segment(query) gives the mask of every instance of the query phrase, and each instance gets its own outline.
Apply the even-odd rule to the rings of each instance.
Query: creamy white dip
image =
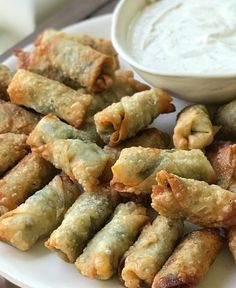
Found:
[[[136,61],[146,67],[163,73],[206,74],[236,73],[236,0],[160,0],[158,1],[146,1],[150,3],[135,17],[130,26],[127,37],[129,48]]]

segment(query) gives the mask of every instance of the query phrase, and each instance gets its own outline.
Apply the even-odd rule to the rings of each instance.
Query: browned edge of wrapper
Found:
[[[203,229],[195,230],[186,235],[184,239],[183,239],[175,249],[173,253],[166,262],[160,271],[156,275],[153,282],[152,288],[186,288],[195,287],[202,279],[202,278],[208,271],[215,260],[217,255],[221,248],[223,243],[223,238],[220,234],[219,229],[205,228]],[[188,274],[188,270],[185,272],[182,271],[181,274],[177,269],[174,273],[172,272],[168,273],[168,269],[176,260],[178,261],[177,254],[181,251],[184,246],[186,241],[192,241],[194,245],[194,243],[196,236],[200,237],[199,233],[208,234],[208,237],[214,237],[215,245],[211,248],[214,249],[214,253],[212,253],[211,258],[208,264],[207,271],[202,271],[196,270],[194,275]],[[177,264],[180,265],[180,269],[185,267],[181,267],[181,261]],[[164,276],[158,277],[162,272]],[[166,274],[162,271],[167,271]],[[201,238],[200,241],[204,241]],[[205,256],[208,257],[208,255]]]

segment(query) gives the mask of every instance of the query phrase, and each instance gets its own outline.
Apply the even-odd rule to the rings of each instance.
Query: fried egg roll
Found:
[[[135,79],[134,80],[134,75],[132,71],[126,70],[117,70],[115,73],[115,77],[113,85],[108,89],[105,91],[98,93],[93,93],[93,99],[91,104],[86,114],[86,118],[88,118],[92,116],[99,111],[116,102],[118,102],[125,96],[131,96],[136,93],[151,89],[150,88],[150,87],[145,84],[142,83]]]
[[[72,88],[77,90],[78,89],[82,87],[69,79],[63,74],[54,67],[53,68],[46,54],[42,53],[44,52],[39,49],[36,49],[30,52],[21,50],[22,49],[16,49],[13,51],[18,60],[17,64],[17,68],[27,70],[34,73],[38,74],[51,79],[62,83]]]
[[[113,178],[111,184],[114,189],[120,192],[128,192],[138,194],[146,194],[151,193],[151,189],[155,182],[156,173],[161,170],[165,170],[185,178],[191,178],[205,181],[209,183],[214,183],[216,179],[215,172],[210,163],[202,152],[203,151],[197,149],[189,151],[181,150],[162,150],[153,148],[131,147],[122,150],[119,158],[112,168]]]
[[[97,97],[101,97],[106,100],[107,103],[111,104],[111,103],[120,101],[121,98],[125,96],[132,96],[133,94],[147,90],[151,89],[150,88],[149,86],[135,79],[133,71],[121,69],[115,71],[115,78],[113,84],[108,90],[100,92],[101,93],[92,93]]]
[[[159,89],[153,89],[137,93],[130,97],[123,97],[119,103],[115,103],[109,106],[102,111],[95,114],[94,118],[97,131],[105,143],[109,143],[109,145],[116,145],[122,141],[123,141],[134,136],[141,130],[150,124],[159,114],[173,112],[175,107],[171,103],[172,99],[169,94]]]
[[[85,192],[76,200],[72,207],[68,210],[62,223],[51,235],[45,244],[46,247],[51,250],[57,252],[62,259],[68,262],[74,263],[79,255],[82,253],[84,248],[90,239],[102,228],[113,212],[115,207],[117,198],[115,193],[111,193],[111,191],[100,191],[102,190],[89,193]]]
[[[2,64],[0,64],[0,98],[4,100],[9,100],[9,97],[7,92],[7,88],[11,80],[12,76],[11,72],[8,68],[8,67]]]
[[[172,253],[177,243],[182,236],[184,227],[183,222],[178,220],[172,220],[162,216],[157,216],[153,223],[145,226],[141,234],[136,242],[129,249],[124,256],[124,267],[121,274],[122,280],[124,281],[125,287],[132,288],[137,288],[142,287],[143,284],[150,287],[153,281],[156,274],[162,267],[166,261]]]
[[[118,55],[112,44],[111,40],[106,39],[102,38],[98,38],[90,35],[76,35],[65,33],[62,32],[54,29],[48,29],[41,33],[34,43],[36,47],[40,46],[44,43],[52,38],[57,35],[61,35],[64,39],[70,39],[76,41],[81,44],[88,46],[102,53],[113,57],[117,69],[119,66]]]
[[[9,132],[19,134],[24,134],[28,135],[34,128],[40,119],[40,116],[31,112],[28,111],[23,108],[9,102],[6,102],[2,100],[0,100],[0,134],[6,133]]]
[[[117,269],[120,261],[123,255],[133,243],[136,239],[141,228],[150,219],[146,214],[146,209],[140,205],[131,202],[127,203],[118,205],[110,222],[101,230],[100,230],[88,244],[83,252],[76,261],[75,265],[81,274],[90,278],[93,279],[107,280],[113,276]]]
[[[210,267],[214,262],[221,247],[222,243],[222,239],[217,230],[203,229],[204,230],[194,231],[187,236],[183,241],[176,249],[173,254],[168,260],[163,267],[157,274],[152,285],[152,288],[171,288],[176,287],[180,288],[195,287],[200,281],[208,271]]]
[[[182,178],[173,174],[161,170],[156,176],[157,185],[153,186],[152,201],[152,207],[161,215],[175,219],[183,219],[198,225],[209,227],[225,227],[225,228],[236,225],[236,194],[235,194],[216,185],[210,185],[204,181]]]
[[[10,210],[15,209],[18,205],[22,203],[31,195],[35,192],[40,189],[48,183],[55,175],[57,171],[51,164],[39,156],[31,153],[27,155],[0,180],[0,215]]]
[[[230,142],[218,141],[220,142],[215,142],[210,146],[208,148],[206,153],[207,157],[211,163],[217,175],[217,185],[218,185],[225,189],[229,190],[233,192],[236,192],[236,144]]]
[[[220,107],[217,111],[215,117],[215,121],[217,125],[221,126],[220,132],[219,133],[219,137],[220,137],[227,140],[231,140],[235,141],[236,139],[236,100],[234,100]]]
[[[79,195],[79,187],[71,181],[64,173],[57,176],[46,186],[27,199],[25,203],[22,204],[14,210],[11,211],[3,215],[0,219],[0,239],[23,251],[29,250],[38,240],[50,234],[61,222],[65,213]]]
[[[86,143],[78,139],[68,139],[64,140],[55,140],[55,141],[31,150],[44,158],[53,164],[56,168],[61,169],[73,180],[77,180],[83,187],[87,191],[92,191],[99,183],[99,178],[102,174],[106,166],[109,159],[109,155],[103,151],[100,147],[93,143]]]
[[[114,77],[114,71],[116,68],[113,57],[106,55],[95,50],[89,46],[84,45],[73,39],[66,38],[61,35],[57,35],[45,41],[40,47],[36,48],[44,55],[49,59],[50,64],[62,74],[72,81],[78,83],[81,87],[85,87],[89,91],[99,92],[108,89],[112,85]]]
[[[4,173],[6,171],[10,168],[11,168],[29,152],[30,148],[26,143],[27,137],[27,136],[23,134],[6,133],[4,134],[0,134],[0,174]]]
[[[72,35],[51,29],[47,29],[35,40],[36,49],[30,52],[27,52],[20,49],[14,50],[14,54],[18,59],[18,68],[28,70],[52,79],[61,82],[70,87],[77,89],[81,87],[81,83],[77,79],[78,77],[82,79],[86,77],[85,71],[90,73],[89,65],[86,66],[85,50],[83,55],[76,54],[76,48],[83,46],[88,47],[88,64],[93,60],[97,61],[90,71],[98,73],[100,72],[94,70],[100,66],[103,66],[106,71],[106,66],[111,66],[113,62],[114,69],[120,68],[117,54],[112,45],[111,41],[109,40],[97,38],[87,35]],[[58,66],[53,63],[56,61],[51,61],[48,53],[45,53],[44,47],[47,42],[52,40],[54,36],[59,36],[61,39],[61,44],[68,41],[72,41],[73,45],[70,47],[75,55],[74,56],[79,62],[73,62],[74,72],[75,76],[71,78],[72,71],[68,71],[71,73],[65,73],[66,65],[70,64],[67,58],[64,62],[60,62]],[[62,52],[68,53],[65,48],[57,47],[57,53]],[[77,69],[81,59],[80,58],[81,55],[83,66]],[[93,59],[96,55],[101,57],[97,59]],[[56,55],[52,55],[52,50],[50,56],[52,57],[56,57]],[[81,72],[76,76],[76,70]],[[88,82],[90,79],[84,79]],[[99,64],[99,60],[103,62]],[[83,67],[86,70],[83,72]],[[90,76],[95,77],[95,74]],[[63,58],[63,55],[59,56]]]
[[[236,145],[231,142],[218,141],[220,142],[215,142],[210,146],[208,147],[207,152],[207,156],[212,165],[216,172],[217,176],[217,184],[221,187],[229,190],[236,193]],[[229,248],[236,262],[236,226],[233,226],[228,229],[228,242]]]
[[[181,149],[189,150],[194,149],[202,149],[209,145],[213,142],[215,135],[221,127],[215,126],[211,122],[209,114],[205,106],[201,105],[193,105],[187,107],[182,110],[178,116],[175,128],[174,129],[173,141],[176,148]]]
[[[94,142],[93,138],[90,134],[86,132],[81,130],[77,130],[77,129],[63,122],[58,118],[54,115],[50,114],[45,116],[44,116],[39,122],[35,128],[28,137],[27,142],[32,148],[39,147],[43,145],[47,144],[56,140],[63,139],[80,139],[81,141],[88,142]]]
[[[112,178],[112,171],[111,169],[112,167],[118,159],[122,150],[125,148],[134,147],[139,147],[137,146],[146,147],[159,148],[161,149],[168,148],[170,142],[170,138],[168,134],[161,131],[155,128],[150,128],[142,131],[134,137],[128,140],[127,140],[120,144],[112,147],[108,145],[107,145],[103,148],[111,157],[108,164],[107,165],[105,170],[103,173],[103,178],[105,182],[110,181]]]
[[[92,100],[92,96],[88,94],[84,94],[78,91],[76,91],[68,87],[63,84],[34,73],[24,70],[18,70],[14,76],[8,88],[8,92],[11,100],[13,103],[31,108],[42,114],[47,114],[52,113],[77,128],[82,125],[86,111]]]

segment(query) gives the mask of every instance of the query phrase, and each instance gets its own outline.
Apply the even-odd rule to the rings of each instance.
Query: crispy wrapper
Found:
[[[210,163],[202,152],[201,150],[195,149],[190,151],[180,150],[162,150],[153,148],[131,147],[122,150],[119,158],[112,168],[113,178],[110,185],[116,190],[120,192],[128,192],[138,194],[150,194],[152,186],[156,183],[155,178],[158,171],[164,170],[186,178],[190,178],[205,181],[209,183],[214,183],[216,179],[215,172]]]
[[[4,134],[0,134],[0,174],[4,173],[6,171],[10,168],[11,168],[29,152],[30,148],[26,143],[27,137],[27,136],[23,134],[6,133]]]
[[[6,102],[2,100],[0,100],[0,134],[11,132],[12,133],[20,134],[24,134],[28,135],[34,128],[40,119],[40,116],[34,113],[28,111],[23,108],[9,102]]]
[[[27,155],[13,168],[0,180],[0,215],[10,210],[15,209],[18,205],[22,203],[31,195],[35,192],[40,189],[48,183],[55,175],[57,171],[51,164],[39,156],[31,153]]]
[[[25,202],[15,209],[3,215],[0,219],[0,239],[12,245],[20,250],[25,251],[31,248],[36,243],[38,239],[42,238],[50,234],[61,222],[65,213],[79,195],[79,187],[71,181],[66,175],[62,173],[54,178],[50,183],[41,190],[40,190],[30,197]]]
[[[107,182],[111,180],[113,175],[112,176],[112,171],[111,169],[112,167],[118,159],[122,150],[125,148],[134,147],[139,147],[137,146],[146,147],[158,148],[163,149],[168,148],[170,142],[170,138],[168,134],[161,131],[155,128],[150,128],[142,131],[134,137],[128,140],[127,140],[120,144],[115,146],[111,146],[107,145],[104,147],[104,151],[105,151],[111,156],[109,161],[104,172],[103,173],[102,178],[104,182]]]
[[[142,83],[135,79],[134,80],[134,75],[132,71],[126,70],[116,70],[115,73],[115,79],[113,85],[108,90],[98,93],[92,93],[93,98],[91,103],[87,110],[83,124],[80,128],[89,134],[99,146],[104,146],[104,142],[96,131],[96,127],[94,121],[94,114],[115,102],[119,102],[122,97],[126,96],[130,96],[138,92],[144,91],[150,89],[150,87]]]
[[[124,281],[125,287],[132,288],[138,288],[144,285],[150,287],[156,274],[162,267],[173,251],[177,243],[183,234],[184,226],[182,221],[175,221],[162,216],[157,216],[153,223],[145,226],[137,241],[130,248],[124,255],[124,267],[121,274],[122,280]]]
[[[78,89],[82,87],[81,86],[67,77],[60,71],[54,67],[53,68],[47,56],[44,52],[39,49],[36,49],[30,52],[27,52],[20,49],[14,49],[14,54],[17,58],[18,59],[17,66],[18,69],[22,69],[30,71],[39,74],[43,76],[62,83],[74,89]]]
[[[87,245],[83,252],[76,261],[75,265],[81,274],[92,279],[97,279],[106,280],[112,277],[116,271],[123,255],[133,243],[138,235],[139,232],[142,227],[150,218],[146,215],[146,209],[140,205],[130,202],[127,203],[118,205],[110,222],[101,230],[94,237]]]
[[[25,52],[21,50],[15,50],[14,53],[18,59],[18,67],[22,69],[23,68],[30,71],[35,72],[50,78],[64,83],[76,89],[80,87],[84,87],[90,91],[97,92],[103,91],[111,87],[114,79],[114,71],[117,67],[117,61],[114,57],[103,54],[94,49],[89,46],[82,44],[72,37],[64,37],[64,33],[55,35],[42,43],[38,41],[40,45],[32,52]]]
[[[119,103],[115,103],[106,108],[102,111],[97,113],[94,117],[97,131],[105,143],[109,143],[109,145],[116,145],[122,141],[123,141],[134,136],[141,130],[150,124],[151,124],[155,117],[156,117],[160,114],[173,112],[175,109],[172,103],[171,104],[172,99],[168,93],[162,90],[158,89],[149,90],[137,93],[130,97],[123,97]]]
[[[221,247],[222,243],[222,239],[217,230],[209,229],[202,229],[204,230],[194,231],[187,236],[183,241],[176,249],[173,254],[168,260],[163,267],[157,274],[152,285],[152,288],[180,288],[195,287],[200,281],[208,271],[210,267],[214,262]]]
[[[58,253],[61,258],[67,262],[74,263],[77,258],[82,253],[84,248],[88,242],[104,225],[111,215],[117,203],[117,194],[109,189],[106,190],[101,188],[97,191],[90,193],[85,192],[76,200],[72,207],[68,210],[62,223],[51,235],[49,239],[45,242],[45,246],[49,249]]]
[[[227,189],[233,192],[236,192],[236,145],[231,142],[225,142],[221,141],[219,142],[215,142],[210,146],[208,147],[207,152],[206,154],[213,167],[216,172],[217,176],[217,185],[221,186],[222,188]]]
[[[9,100],[9,97],[7,92],[7,88],[10,82],[12,77],[12,73],[11,72],[8,68],[8,67],[2,64],[0,64],[0,98],[4,100]]]
[[[58,118],[54,115],[51,114],[44,116],[39,122],[33,131],[32,131],[27,140],[27,144],[31,146],[32,148],[36,148],[54,141],[56,140],[63,139],[79,139],[85,142],[94,142],[95,140],[93,136],[91,134],[81,130],[79,130],[63,122]]]
[[[62,36],[64,35],[57,35],[44,42],[44,43],[36,49],[39,49],[43,55],[47,55],[51,65],[53,67],[59,71],[68,78],[89,90],[90,91],[99,92],[108,89],[112,85],[114,77],[114,71],[116,68],[113,57],[103,54],[93,49],[89,46],[84,45],[73,39],[69,39]]]
[[[134,80],[134,75],[132,71],[126,70],[117,70],[115,73],[115,78],[112,86],[108,89],[99,93],[92,93],[93,98],[91,104],[88,109],[86,113],[86,119],[89,118],[99,111],[116,102],[118,102],[125,96],[131,96],[135,93],[151,89],[150,88],[150,87],[145,84],[142,83],[135,79]]]
[[[92,100],[92,96],[88,94],[84,94],[78,91],[76,91],[58,82],[28,71],[20,69],[15,74],[8,88],[8,92],[11,100],[13,103],[31,108],[42,114],[46,114],[53,113],[73,126],[77,128],[82,124],[88,107]]]
[[[230,140],[236,141],[236,115],[235,110],[236,112],[236,100],[234,100],[220,107],[217,111],[215,117],[215,121],[217,125],[221,126],[221,128],[219,134],[219,139]]]
[[[228,227],[236,225],[236,194],[235,194],[216,185],[210,185],[205,182],[191,179],[186,179],[164,171],[160,171],[156,176],[157,185],[153,186],[152,201],[152,207],[162,215],[168,217],[175,219],[185,219],[195,224],[207,227]]]
[[[89,46],[95,50],[102,53],[113,57],[116,68],[119,68],[119,64],[118,55],[112,44],[111,40],[100,38],[94,37],[90,35],[74,35],[66,33],[53,29],[47,29],[39,35],[39,36],[35,41],[34,43],[36,47],[40,46],[47,41],[54,37],[54,36],[59,35],[65,39],[69,39],[76,41],[81,44],[88,46]]]
[[[174,129],[173,141],[176,148],[188,150],[193,149],[202,149],[212,143],[215,135],[221,127],[215,126],[211,123],[209,114],[205,106],[201,105],[193,105],[187,107],[182,110],[178,116],[176,125]]]
[[[217,184],[223,188],[231,191],[236,193],[236,145],[231,142],[225,142],[221,141],[219,142],[215,142],[210,146],[208,147],[207,152],[207,156],[217,174]],[[228,233],[228,242],[230,250],[236,262],[236,226],[234,226],[229,228]]]
[[[93,191],[95,187],[99,184],[99,178],[102,174],[104,170],[109,159],[109,155],[103,151],[100,147],[93,143],[86,143],[78,139],[68,139],[64,140],[55,140],[55,141],[31,150],[44,158],[53,164],[56,168],[61,169],[73,180],[76,180],[84,187],[85,191]]]

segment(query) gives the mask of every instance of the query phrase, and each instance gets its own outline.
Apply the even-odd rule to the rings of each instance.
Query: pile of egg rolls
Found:
[[[224,242],[228,243],[232,255],[236,261],[236,132],[235,126],[236,104],[235,100],[212,110],[201,104],[189,105],[178,113],[173,135],[149,126],[162,114],[175,112],[170,93],[156,87],[151,87],[135,79],[132,71],[120,69],[118,56],[110,41],[86,35],[72,35],[49,28],[35,40],[33,50],[29,52],[18,49],[13,52],[18,60],[16,72],[0,64],[0,239],[22,251],[28,251],[41,239],[45,239],[45,247],[65,261],[73,264],[81,274],[92,279],[107,280],[117,274],[126,288],[150,287],[155,288],[192,287],[198,284],[213,264]],[[198,229],[186,233],[185,221],[198,225]]]

